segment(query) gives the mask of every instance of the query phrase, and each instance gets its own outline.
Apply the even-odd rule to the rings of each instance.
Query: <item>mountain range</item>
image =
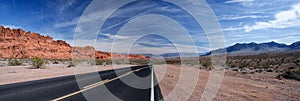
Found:
[[[162,57],[167,58],[182,57],[188,57],[201,56],[205,54],[203,53],[165,53],[163,54],[143,54],[144,56],[151,57]]]
[[[254,55],[266,53],[275,53],[290,52],[299,51],[300,53],[300,41],[292,43],[293,44],[288,45],[281,43],[277,43],[273,41],[272,42],[262,43],[257,43],[253,42],[249,43],[237,43],[234,45],[224,48],[220,49],[218,49],[205,53],[170,53],[160,54],[159,56],[167,58],[180,57],[186,57],[205,56],[209,56],[213,52],[216,54],[220,54],[224,52],[224,49],[226,50],[227,55]],[[151,55],[146,55],[149,56]]]
[[[253,43],[255,42],[249,43],[238,43],[232,46],[230,46],[226,48],[214,50],[204,55],[210,55],[213,51],[216,54],[218,54],[225,49],[228,55],[255,55],[265,53],[278,53],[287,52],[300,51],[300,41],[292,43],[293,44],[288,45],[280,43],[277,43],[273,41],[272,42],[262,43]]]

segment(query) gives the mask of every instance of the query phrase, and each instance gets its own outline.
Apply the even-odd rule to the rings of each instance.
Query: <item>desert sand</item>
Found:
[[[300,101],[300,82],[298,81],[285,79],[281,80],[276,79],[276,74],[267,72],[251,74],[243,74],[227,69],[223,81],[214,99],[216,101],[275,101],[281,100],[288,101],[286,100],[295,101]],[[188,94],[188,92],[192,92],[191,96],[187,99],[190,101],[199,101],[204,90],[209,77],[210,71],[204,69],[200,69],[190,66],[183,66],[182,68],[178,65],[170,65],[166,66],[161,66],[157,68],[165,68],[162,70],[166,71],[162,80],[159,84],[163,95],[166,99],[164,100],[171,101],[180,101],[184,99],[182,94]],[[198,80],[194,90],[184,90],[184,88],[176,88],[181,90],[180,92],[176,92],[172,96],[170,92],[175,91],[175,86],[179,80],[180,74],[182,70],[188,70],[193,72],[197,71],[199,75],[198,76]],[[194,75],[192,74],[181,74],[184,75]],[[156,74],[159,75],[158,73],[156,70]],[[170,95],[171,97],[165,97]],[[193,80],[189,82],[194,82]],[[185,88],[189,89],[188,87]]]
[[[129,67],[134,65],[123,65],[105,66],[96,66],[88,68],[80,69],[77,68],[79,67],[71,68],[66,67],[69,65],[49,65],[51,66],[46,66],[46,69],[28,69],[32,66],[10,66],[0,67],[0,85],[8,84],[12,83],[16,83],[29,81],[36,80],[51,78],[73,75],[86,73],[100,71],[115,69]]]

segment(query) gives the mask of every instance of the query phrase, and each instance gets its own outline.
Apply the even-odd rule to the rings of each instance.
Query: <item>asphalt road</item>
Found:
[[[158,85],[154,86],[151,91],[151,84],[157,82],[154,71],[153,73],[153,81],[152,79],[151,73],[152,67],[147,65],[144,66],[138,66],[119,69],[115,70],[111,70],[85,74],[69,76],[48,79],[32,81],[27,82],[4,85],[0,86],[0,101],[63,101],[116,101],[120,100],[127,101],[150,101],[151,97],[155,101],[162,100],[162,96]],[[140,79],[132,78],[133,75],[143,78],[144,79]],[[128,85],[122,81],[130,82],[130,85]],[[79,87],[78,84],[83,85]],[[144,87],[146,88],[140,88],[140,86]],[[94,75],[98,73],[100,75]],[[99,79],[101,75],[101,80]]]

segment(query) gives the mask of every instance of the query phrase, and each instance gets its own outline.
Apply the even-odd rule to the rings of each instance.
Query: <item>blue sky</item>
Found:
[[[139,41],[131,47],[138,49],[136,53],[151,52],[156,51],[156,53],[167,53],[178,52],[175,47],[174,42],[178,43],[176,47],[183,47],[182,52],[189,52],[190,47],[196,46],[199,52],[204,52],[210,50],[208,41],[202,29],[197,29],[196,24],[193,24],[193,20],[188,14],[184,14],[184,11],[166,4],[156,5],[157,4],[149,5],[150,1],[133,6],[129,5],[128,7],[121,8],[121,12],[116,12],[115,15],[110,17],[110,23],[106,24],[108,29],[98,36],[97,43],[95,47],[100,50],[106,51],[110,51],[110,46],[113,41],[113,38],[118,39],[115,44],[128,42],[134,40],[134,37],[147,32],[151,34]],[[237,43],[255,42],[259,43],[273,41],[281,43],[290,44],[296,41],[300,41],[300,0],[213,0],[207,0],[207,2],[214,12],[223,30],[223,31],[227,46]],[[30,0],[26,1],[22,0],[1,0],[0,5],[0,12],[2,16],[0,21],[0,25],[12,28],[24,28],[26,31],[37,32],[44,35],[49,35],[57,39],[62,39],[72,44],[73,39],[76,26],[86,8],[91,2],[91,0]],[[192,35],[189,37],[180,34],[185,32],[179,28],[173,28],[177,24],[172,21],[168,21],[168,19],[163,17],[145,16],[134,19],[128,19],[128,16],[134,16],[139,12],[142,14],[148,14],[153,13],[164,14],[168,16],[172,16],[185,26]],[[91,17],[87,21],[92,22],[100,16],[109,16],[107,15],[101,15],[102,10],[95,10],[95,14],[87,15]],[[128,21],[129,23],[123,26],[118,35],[111,34],[119,28],[124,22],[121,21]],[[117,52],[124,52],[127,50],[122,50],[123,47],[129,47],[125,45],[119,47]],[[87,29],[81,29],[81,31],[88,33]],[[162,37],[164,36],[170,37],[172,40]],[[162,12],[165,9],[171,13]],[[123,22],[119,25],[115,25],[119,22]],[[187,41],[192,37],[193,41]],[[192,2],[194,0],[186,0]],[[86,26],[90,28],[94,26]],[[111,27],[113,25],[117,26]]]

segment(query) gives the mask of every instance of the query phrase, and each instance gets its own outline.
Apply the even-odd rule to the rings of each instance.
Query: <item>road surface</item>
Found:
[[[0,86],[0,101],[87,101],[115,101],[119,100],[130,101],[148,101],[152,100],[157,101],[163,99],[158,85],[151,87],[151,84],[157,82],[155,77],[155,73],[151,72],[152,68],[151,66],[146,65],[144,66],[137,66],[119,69],[91,73],[61,77],[48,79],[32,81],[5,85]],[[141,85],[147,88],[144,88],[133,87],[126,84],[120,80],[125,80],[135,85]],[[145,79],[135,79],[130,77],[134,75]],[[80,90],[77,80],[81,86],[82,85]],[[153,75],[153,81],[151,76],[147,75]],[[95,75],[97,73],[100,75]],[[99,79],[101,75],[101,80]]]

